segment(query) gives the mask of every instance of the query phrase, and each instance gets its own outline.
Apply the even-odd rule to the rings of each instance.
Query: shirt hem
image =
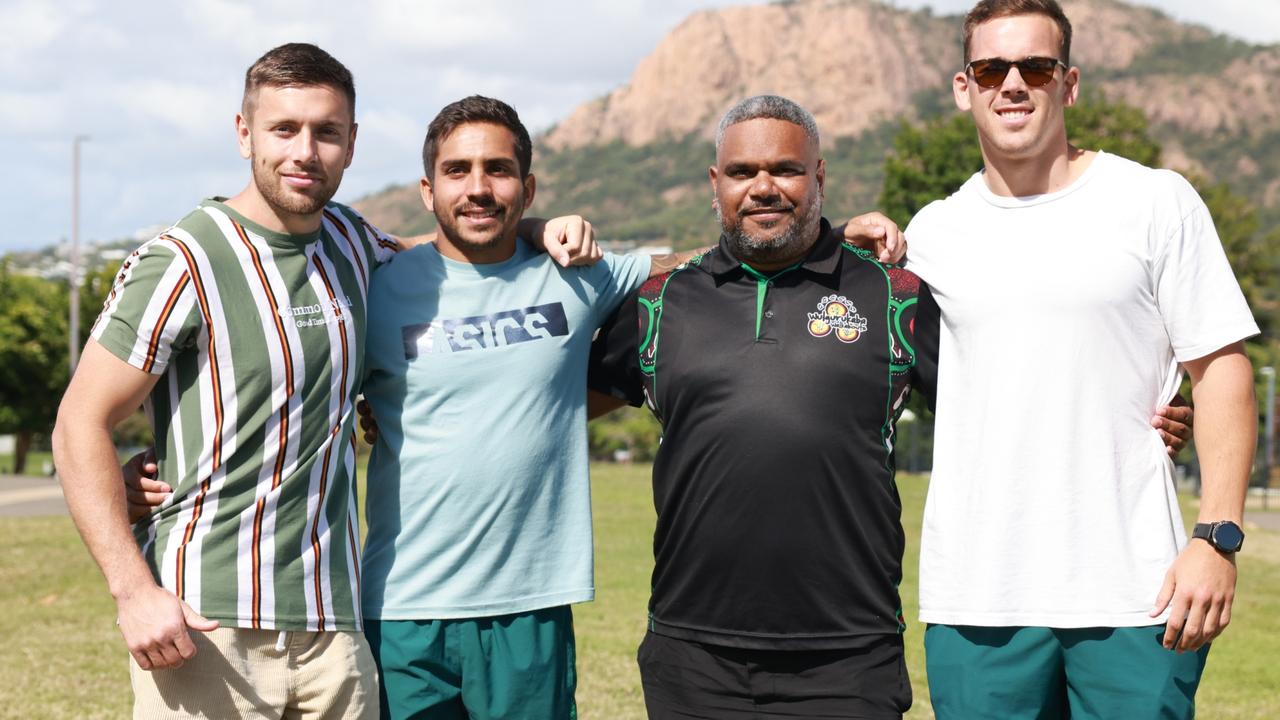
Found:
[[[673,625],[651,618],[650,631],[658,635],[723,647],[757,650],[815,650],[864,648],[891,637],[898,637],[902,634],[895,630],[875,631],[830,635],[766,634],[718,630],[694,629]]]
[[[1067,629],[1098,627],[1141,627],[1165,624],[1169,612],[1153,618],[1145,611],[1122,613],[1072,614],[1034,613],[988,613],[957,611],[929,611],[921,609],[919,616],[919,622],[931,624],[986,627],[1043,627]]]
[[[1260,335],[1260,330],[1256,324],[1252,322],[1248,324],[1242,324],[1217,333],[1213,339],[1184,348],[1175,348],[1174,355],[1179,362],[1186,362],[1203,358],[1236,342],[1242,341]]]
[[[272,620],[258,620],[256,624],[252,618],[246,618],[235,615],[222,615],[214,613],[200,612],[199,614],[207,619],[218,621],[221,627],[250,630],[254,629],[293,632],[317,632],[318,620],[293,618],[276,618]],[[345,617],[343,618],[326,618],[324,632],[363,632],[363,622],[361,617]]]
[[[507,615],[591,601],[594,599],[594,587],[547,595],[466,606],[427,606],[382,608],[364,607],[364,618],[372,620],[444,620]]]

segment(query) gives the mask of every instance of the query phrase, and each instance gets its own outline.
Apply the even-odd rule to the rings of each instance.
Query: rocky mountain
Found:
[[[535,171],[539,177],[538,213],[583,212],[612,238],[695,244],[706,241],[710,211],[704,170],[711,162],[710,140],[718,117],[737,99],[766,91],[792,97],[814,113],[822,130],[830,177],[842,183],[828,198],[829,215],[837,217],[873,206],[879,191],[881,165],[897,124],[952,112],[949,81],[961,64],[961,18],[900,9],[872,0],[797,0],[697,12],[678,25],[637,67],[630,81],[607,95],[580,106],[536,141]],[[1083,88],[1142,109],[1163,149],[1164,164],[1224,181],[1262,207],[1264,226],[1280,225],[1280,46],[1256,46],[1173,20],[1157,10],[1109,0],[1063,0],[1075,30],[1071,62],[1081,68]],[[389,189],[358,204],[374,219],[394,230],[416,233],[432,225],[418,201],[416,184]]]

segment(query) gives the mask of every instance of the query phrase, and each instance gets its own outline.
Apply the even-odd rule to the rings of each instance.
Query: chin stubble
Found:
[[[716,213],[734,256],[741,261],[768,264],[797,256],[811,245],[820,225],[821,206],[812,202],[803,212],[798,212],[789,227],[778,236],[771,238],[756,237],[744,230],[741,215],[736,218],[737,222],[729,225],[717,204]]]

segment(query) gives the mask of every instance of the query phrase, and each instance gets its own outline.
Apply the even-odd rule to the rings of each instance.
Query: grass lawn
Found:
[[[67,517],[0,519],[0,639],[0,718],[115,718],[128,716],[131,700],[124,650],[113,625],[113,605]],[[652,509],[648,466],[595,466],[593,487],[597,544],[597,601],[575,607],[579,657],[579,710],[585,720],[624,720],[644,717],[634,653],[644,629],[651,558]],[[1199,716],[1216,719],[1280,717],[1280,668],[1274,648],[1280,637],[1280,534],[1249,527],[1249,538],[1239,560],[1240,580],[1231,628],[1214,646],[1199,696]],[[915,623],[917,542],[926,481],[917,477],[900,478],[908,545],[903,593],[908,621],[907,654],[917,700],[909,718],[930,718],[922,651],[922,628]],[[1184,500],[1184,514],[1194,517],[1194,500]]]

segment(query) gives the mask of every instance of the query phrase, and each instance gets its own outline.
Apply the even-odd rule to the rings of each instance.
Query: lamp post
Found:
[[[69,344],[70,372],[74,374],[80,355],[79,320],[80,250],[79,239],[79,202],[80,180],[80,145],[89,139],[86,135],[76,135],[73,139],[72,196],[72,217],[69,285],[70,289]]]

